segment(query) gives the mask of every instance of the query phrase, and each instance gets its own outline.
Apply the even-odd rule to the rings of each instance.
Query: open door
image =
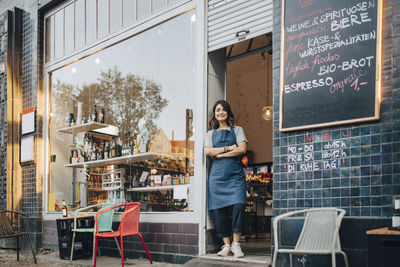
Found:
[[[208,116],[212,115],[212,108],[215,102],[220,99],[225,99],[230,103],[237,125],[242,126],[249,142],[247,149],[248,165],[245,169],[247,184],[247,197],[246,216],[243,235],[241,242],[246,258],[251,259],[270,255],[271,239],[272,195],[272,141],[273,134],[272,111],[272,34],[265,34],[209,53],[208,92]],[[219,242],[214,234],[212,221],[207,215],[207,224],[206,251],[211,254],[216,252],[219,248]],[[210,165],[208,161],[208,170]]]
[[[225,62],[226,55],[226,51],[225,47],[220,49],[209,53],[208,64],[208,82],[207,105],[207,119],[212,115],[213,111],[212,109],[215,102],[221,99],[225,99],[225,91],[226,61]],[[214,228],[212,221],[210,218],[211,217],[207,209],[206,218],[206,253],[213,252],[219,248],[217,240],[213,230]],[[207,185],[208,183],[208,176],[210,168],[211,160],[207,157]],[[208,207],[206,204],[206,208]]]

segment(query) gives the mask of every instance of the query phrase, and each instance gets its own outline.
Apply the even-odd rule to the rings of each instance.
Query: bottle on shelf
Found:
[[[97,108],[95,104],[94,106],[94,110],[92,114],[92,120],[93,122],[97,122],[98,121],[98,117]]]
[[[98,160],[100,160],[104,159],[104,150],[102,144],[100,147],[99,154],[98,153],[99,157],[98,155]]]
[[[110,151],[111,149],[111,153],[110,157],[113,158],[117,156],[117,150],[116,146],[115,141],[111,141],[111,146]]]
[[[104,115],[104,110],[102,106],[99,112],[99,121],[100,123],[104,123],[104,119],[106,119],[104,117],[105,113]]]
[[[123,156],[122,155],[122,142],[120,138],[118,136],[116,146],[116,153],[117,157]]]
[[[62,216],[64,217],[68,217],[68,211],[65,200],[62,200]]]
[[[91,155],[90,160],[97,160],[97,150],[94,142],[93,141],[91,151]]]
[[[134,141],[135,140],[131,139],[129,141],[129,154],[131,155],[135,154],[135,146]]]
[[[103,147],[104,159],[108,159],[109,157],[109,146],[108,142],[104,141],[106,142],[103,142]]]

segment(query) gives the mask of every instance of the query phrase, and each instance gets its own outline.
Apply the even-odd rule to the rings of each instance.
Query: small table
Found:
[[[62,259],[69,260],[71,251],[72,241],[72,230],[74,226],[74,217],[62,217],[62,218],[56,218],[59,247],[60,258]],[[85,258],[91,257],[93,244],[92,245],[93,237],[93,233],[80,233],[75,237],[74,255],[74,259]],[[76,216],[77,220],[77,228],[87,228],[94,227],[94,215],[83,215],[81,216]]]
[[[368,267],[400,267],[400,259],[399,255],[400,249],[400,231],[394,230],[389,230],[388,227],[370,230],[366,232],[368,240]]]

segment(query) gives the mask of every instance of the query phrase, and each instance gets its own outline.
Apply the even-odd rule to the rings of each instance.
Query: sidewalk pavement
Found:
[[[42,250],[37,251],[37,264],[34,263],[33,257],[31,251],[25,251],[24,253],[20,253],[20,261],[17,261],[17,256],[15,250],[0,250],[0,267],[25,267],[29,266],[36,267],[86,267],[93,266],[92,259],[85,259],[75,260],[71,262],[67,260],[60,259],[58,251],[48,250]],[[175,264],[160,262],[154,262],[153,260],[153,265],[151,265],[148,259],[127,259],[124,266],[130,267],[134,266],[135,267],[178,267],[183,266],[179,264]],[[121,266],[121,259],[117,257],[97,256],[97,267],[108,267]]]
[[[0,267],[26,267],[30,266],[35,267],[86,267],[93,266],[91,258],[87,259],[81,259],[72,261],[60,259],[58,250],[41,249],[37,253],[37,264],[34,263],[33,257],[30,251],[24,251],[24,253],[20,253],[20,261],[17,261],[16,250],[0,250]],[[125,263],[125,267],[250,267],[269,267],[269,265],[259,260],[249,258],[236,259],[232,256],[222,258],[215,255],[202,256],[193,259],[182,265],[162,262],[153,262],[152,266],[146,257],[146,259],[128,259]],[[116,267],[121,266],[121,262],[120,258],[116,257],[98,256],[97,261],[97,267]]]

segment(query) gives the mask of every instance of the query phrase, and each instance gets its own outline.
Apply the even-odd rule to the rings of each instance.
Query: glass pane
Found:
[[[152,13],[153,13],[165,7],[166,5],[166,0],[153,0],[151,1],[152,3]]]
[[[75,48],[77,49],[82,48],[85,44],[85,0],[77,0],[75,3],[75,25],[77,25],[75,28]]]
[[[53,22],[54,24],[53,16],[51,16],[46,19],[46,34],[45,61],[47,62],[54,59],[54,49],[53,51],[54,43],[54,29]]]
[[[151,14],[151,1],[147,0],[137,0],[137,20],[139,20]]]
[[[122,0],[113,0],[112,3],[111,5],[110,3],[110,32],[113,32],[118,30],[121,29],[122,25]]]
[[[74,49],[74,30],[75,26],[74,24],[75,20],[74,15],[74,4],[71,4],[65,8],[65,20],[66,24],[65,27],[65,52],[66,54],[72,52]]]
[[[123,24],[124,26],[128,25],[132,23],[136,20],[136,0],[123,0]]]
[[[105,36],[109,33],[109,9],[108,0],[98,0],[98,38],[101,38]]]
[[[89,44],[93,42],[97,39],[96,17],[97,9],[96,4],[96,0],[86,0],[86,44]]]
[[[105,202],[141,201],[143,210],[148,211],[188,211],[192,209],[194,200],[190,186],[194,173],[194,154],[193,121],[195,110],[195,42],[195,23],[191,19],[194,14],[193,10],[149,30],[52,73],[51,106],[49,121],[51,161],[50,165],[49,210],[55,210],[56,204],[64,199],[71,205],[78,204],[82,206]],[[99,125],[100,129],[92,128]]]
[[[64,10],[61,10],[56,13],[55,14],[55,45],[54,47],[55,53],[54,52],[55,58],[59,58],[63,56],[64,54]]]

